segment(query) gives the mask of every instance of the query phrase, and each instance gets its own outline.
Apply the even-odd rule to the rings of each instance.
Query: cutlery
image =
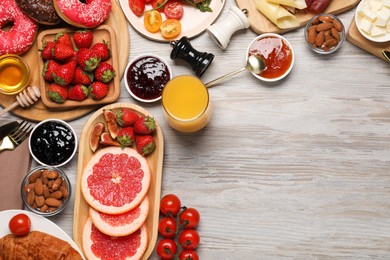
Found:
[[[4,150],[13,150],[23,142],[29,135],[33,128],[33,126],[29,123],[25,121],[22,121],[22,122],[17,129],[15,129],[5,137],[4,138],[0,146],[0,152]]]
[[[41,95],[39,88],[35,86],[31,86],[33,87],[28,87],[22,92],[17,95],[16,98],[17,101],[13,103],[9,106],[1,111],[0,112],[0,116],[1,116],[10,111],[14,109],[18,106],[20,105],[22,107],[27,107],[34,104],[36,102],[37,102]]]
[[[1,140],[5,137],[20,125],[19,124],[17,121],[12,121],[0,127],[0,140]]]
[[[386,50],[383,49],[382,52],[383,56],[385,57],[388,62],[390,62],[390,51]]]

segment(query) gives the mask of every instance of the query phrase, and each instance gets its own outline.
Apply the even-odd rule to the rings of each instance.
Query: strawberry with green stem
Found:
[[[90,94],[93,100],[100,100],[107,96],[109,90],[109,86],[106,84],[101,82],[95,81],[90,86]]]
[[[100,62],[94,72],[95,79],[104,83],[108,83],[116,76],[115,71],[112,65],[106,62]]]
[[[119,132],[116,138],[117,140],[121,145],[121,147],[128,147],[133,145],[135,140],[135,137],[134,132],[132,127],[123,127]]]
[[[139,119],[139,116],[132,110],[128,108],[121,108],[116,114],[116,120],[119,125],[123,127],[132,126],[136,123],[135,122]]]
[[[68,98],[72,100],[80,101],[84,100],[88,97],[89,93],[89,88],[86,87],[86,86],[79,84],[76,85],[69,89]]]
[[[78,65],[84,70],[89,72],[94,70],[98,65],[100,61],[100,57],[93,51],[89,49],[85,48],[80,48],[77,53],[76,58]]]
[[[74,74],[76,67],[76,61],[72,60],[68,62],[55,68],[52,74],[53,79],[56,84],[63,86],[69,85],[72,81],[74,76]]]
[[[68,95],[68,87],[55,84],[50,84],[48,88],[48,95],[50,99],[57,103],[64,103],[66,99],[67,101]]]
[[[135,122],[134,127],[134,132],[137,134],[144,135],[153,133],[156,129],[156,123],[153,117],[149,116],[142,116]]]
[[[145,156],[152,153],[156,148],[156,143],[154,139],[151,135],[136,135],[135,140],[136,149],[140,155]]]

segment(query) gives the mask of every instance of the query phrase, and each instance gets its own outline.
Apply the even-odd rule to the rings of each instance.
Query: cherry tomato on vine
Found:
[[[174,259],[175,256],[177,252],[177,246],[174,240],[166,238],[163,239],[158,242],[158,243],[156,247],[156,251],[158,255],[161,259],[166,260]]]
[[[25,214],[21,213],[12,217],[9,222],[9,228],[12,234],[19,236],[21,236],[27,234],[30,230],[31,226],[31,222],[29,217]]]
[[[192,229],[197,227],[200,219],[200,215],[198,211],[194,208],[187,208],[180,214],[179,219],[179,221],[180,225],[187,229]]]
[[[175,218],[171,217],[165,217],[160,220],[158,227],[159,232],[162,236],[167,238],[171,238],[175,237],[177,229],[177,223]]]
[[[180,233],[178,241],[179,241],[179,243],[183,249],[188,249],[193,250],[197,248],[199,244],[200,240],[200,239],[199,235],[197,231],[192,229],[185,229]]]
[[[153,9],[146,12],[144,18],[144,23],[145,27],[149,32],[154,33],[159,31],[160,30],[160,26],[162,22],[162,17],[159,11]]]
[[[129,0],[129,6],[132,11],[135,15],[140,16],[142,15],[145,7],[145,3],[144,0]]]
[[[181,202],[179,198],[176,195],[172,194],[167,194],[161,199],[160,204],[160,210],[163,215],[168,216],[175,216],[179,213],[181,206]]]
[[[179,260],[199,260],[199,257],[197,253],[195,252],[197,251],[191,250],[183,250],[179,255]]]
[[[184,11],[183,6],[181,1],[177,0],[169,0],[164,6],[164,14],[166,15],[168,19],[176,19],[180,20],[183,15]]]
[[[162,35],[165,39],[170,39],[174,38],[180,34],[181,30],[181,24],[179,20],[175,19],[167,19],[162,23],[160,27],[160,31]]]

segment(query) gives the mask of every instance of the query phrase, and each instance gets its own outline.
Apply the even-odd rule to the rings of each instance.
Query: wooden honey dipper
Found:
[[[8,112],[14,109],[18,106],[20,105],[22,107],[27,107],[34,104],[34,103],[38,101],[41,95],[39,88],[36,86],[31,86],[33,87],[28,87],[16,96],[17,101],[13,103],[1,111],[0,112],[0,116],[1,116]]]

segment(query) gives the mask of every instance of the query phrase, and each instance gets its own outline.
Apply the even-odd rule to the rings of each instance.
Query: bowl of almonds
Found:
[[[306,25],[304,33],[306,41],[311,49],[316,52],[320,54],[328,54],[333,53],[339,49],[343,43],[345,39],[345,30],[342,22],[335,16],[331,14],[318,14],[310,19]]]
[[[71,188],[69,180],[65,173],[58,168],[46,166],[38,166],[38,167],[31,169],[25,177],[22,183],[21,192],[22,199],[26,208],[35,213],[47,217],[58,214],[65,208],[69,201],[71,193]]]

